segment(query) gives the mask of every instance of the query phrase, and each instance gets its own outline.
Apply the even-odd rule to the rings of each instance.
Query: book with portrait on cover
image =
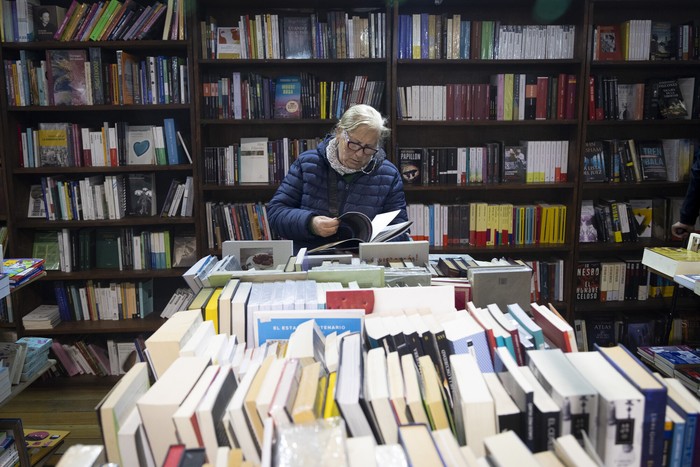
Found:
[[[368,216],[360,212],[347,212],[338,217],[341,223],[336,235],[340,239],[325,244],[308,251],[309,254],[329,250],[358,250],[360,242],[385,242],[397,237],[408,231],[413,221],[407,221],[396,224],[390,225],[391,221],[398,215],[399,210],[378,214],[374,219],[370,220]]]

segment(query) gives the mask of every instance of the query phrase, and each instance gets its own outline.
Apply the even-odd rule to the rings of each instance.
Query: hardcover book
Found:
[[[598,33],[598,42],[597,59],[602,61],[613,60],[623,60],[623,44],[621,30],[618,24],[613,25],[597,25],[596,29]]]
[[[49,101],[50,105],[88,105],[87,89],[85,75],[85,64],[87,61],[87,51],[78,49],[56,50],[51,49],[46,51],[47,73],[47,81],[49,92]]]
[[[291,59],[307,59],[312,58],[311,17],[295,17],[289,16],[282,18],[282,33],[284,58]]]
[[[296,119],[301,118],[301,90],[302,86],[300,77],[296,76],[283,76],[275,79],[274,118],[287,119]]]
[[[651,27],[650,60],[668,60],[675,56],[675,45],[673,39],[672,26],[670,22],[652,21]]]

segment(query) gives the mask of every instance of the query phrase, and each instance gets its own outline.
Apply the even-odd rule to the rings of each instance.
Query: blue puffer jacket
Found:
[[[331,138],[329,137],[316,148],[302,153],[293,164],[268,205],[267,210],[271,229],[283,238],[294,240],[295,251],[302,247],[313,248],[335,240],[335,237],[321,237],[311,233],[309,226],[312,217],[319,215],[330,216],[328,186],[329,165],[326,155],[326,148]],[[337,176],[337,214],[352,211],[358,211],[364,213],[371,219],[378,214],[396,210],[401,210],[392,223],[407,221],[406,202],[400,173],[394,165],[386,159],[385,151],[381,150],[376,154],[377,164],[369,174],[359,173],[349,182],[342,176]],[[404,234],[394,240],[409,240],[408,234]]]
[[[690,174],[690,180],[685,198],[680,211],[680,222],[689,225],[695,225],[700,209],[700,148],[694,152],[694,160]]]

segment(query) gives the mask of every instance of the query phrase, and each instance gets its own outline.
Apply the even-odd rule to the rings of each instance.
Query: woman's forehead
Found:
[[[379,136],[379,132],[368,126],[364,125],[356,128],[351,131],[347,131],[350,138],[357,141],[370,144],[376,143]]]

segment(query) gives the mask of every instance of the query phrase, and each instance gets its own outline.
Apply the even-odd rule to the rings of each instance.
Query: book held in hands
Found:
[[[338,232],[339,240],[328,243],[308,251],[308,253],[314,253],[329,250],[357,250],[359,243],[376,242],[385,242],[397,237],[408,231],[413,221],[407,221],[390,225],[393,219],[401,212],[398,210],[390,212],[378,214],[371,221],[368,216],[360,212],[347,212],[338,217],[341,222]]]

